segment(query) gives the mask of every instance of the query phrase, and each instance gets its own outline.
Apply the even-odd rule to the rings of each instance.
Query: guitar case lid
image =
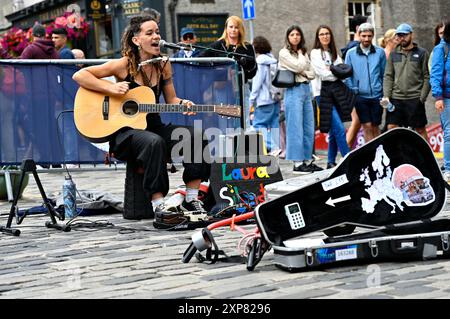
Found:
[[[268,202],[263,203],[256,208],[255,216],[262,235],[273,245],[281,245],[285,240],[290,239],[345,223],[375,226],[382,226],[404,223],[431,218],[436,215],[443,209],[446,199],[446,188],[439,166],[429,145],[421,136],[409,129],[399,128],[389,131],[348,154],[327,178],[321,180]]]

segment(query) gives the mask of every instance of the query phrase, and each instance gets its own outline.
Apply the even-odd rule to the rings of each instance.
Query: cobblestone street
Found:
[[[0,234],[0,298],[161,298],[165,299],[182,298],[245,298],[263,299],[310,298],[450,298],[450,260],[415,261],[406,263],[388,262],[375,265],[360,265],[328,268],[324,270],[290,273],[280,270],[273,265],[273,254],[269,250],[253,272],[247,271],[245,264],[219,263],[214,264],[200,263],[194,258],[187,264],[181,262],[181,258],[195,231],[167,231],[153,229],[152,220],[132,221],[123,219],[121,214],[77,218],[77,220],[112,224],[116,227],[88,228],[76,228],[67,233],[49,229],[44,226],[49,217],[41,215],[28,215],[18,227],[22,232],[19,238]],[[79,190],[98,190],[107,192],[122,199],[125,171],[122,166],[121,170],[74,171],[72,175]],[[230,255],[238,254],[236,247],[242,234],[222,228],[212,231],[219,247]],[[49,197],[60,191],[64,180],[63,173],[39,173],[44,189]],[[39,205],[42,200],[32,177],[30,181],[19,204],[21,209]],[[2,226],[6,223],[11,204],[4,200],[0,205]],[[281,166],[284,178],[292,177],[292,167],[290,162],[282,161]],[[170,175],[172,190],[181,183],[181,171]],[[440,216],[449,216],[448,206]],[[379,281],[371,284],[374,273]],[[304,176],[306,182],[315,176]],[[319,165],[324,166],[324,159],[318,161]]]

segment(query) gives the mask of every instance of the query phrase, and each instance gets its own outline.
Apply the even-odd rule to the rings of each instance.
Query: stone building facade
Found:
[[[312,48],[316,28],[321,24],[329,25],[333,29],[338,47],[343,47],[352,35],[349,25],[349,19],[353,14],[361,12],[366,15],[370,15],[370,19],[376,25],[377,37],[381,36],[387,29],[392,28],[403,22],[410,23],[416,31],[416,41],[422,46],[431,51],[434,26],[447,16],[450,18],[450,0],[444,0],[294,0],[253,0],[255,4],[255,14],[256,18],[253,22],[254,36],[263,35],[269,39],[276,54],[283,45],[286,29],[292,24],[296,23],[300,25],[304,32],[308,48]],[[177,18],[184,14],[191,14],[212,15],[216,14],[235,15],[242,17],[243,13],[242,6],[242,0],[166,0],[164,16],[168,39],[177,42],[176,36],[182,25],[177,24]],[[249,25],[246,21],[247,39],[250,40]]]

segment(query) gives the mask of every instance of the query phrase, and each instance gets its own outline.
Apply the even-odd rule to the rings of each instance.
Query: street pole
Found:
[[[254,35],[253,19],[250,19],[249,21],[250,37],[250,43],[253,43]]]
[[[121,8],[121,3],[120,5],[119,0],[114,0],[111,2],[112,8],[112,17],[113,45],[113,50],[116,51],[116,50],[120,51],[120,45],[121,47],[120,40],[120,36],[121,32],[120,31],[119,18],[119,14],[118,14]],[[114,55],[116,54],[115,52]]]

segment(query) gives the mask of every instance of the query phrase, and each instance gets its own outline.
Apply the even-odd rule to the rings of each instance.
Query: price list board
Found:
[[[200,15],[192,14],[178,14],[177,17],[178,32],[177,33],[179,36],[181,28],[186,27],[192,28],[195,32],[197,37],[197,45],[208,46],[219,38],[222,34],[224,30],[225,22],[228,17],[228,14],[204,14]]]

